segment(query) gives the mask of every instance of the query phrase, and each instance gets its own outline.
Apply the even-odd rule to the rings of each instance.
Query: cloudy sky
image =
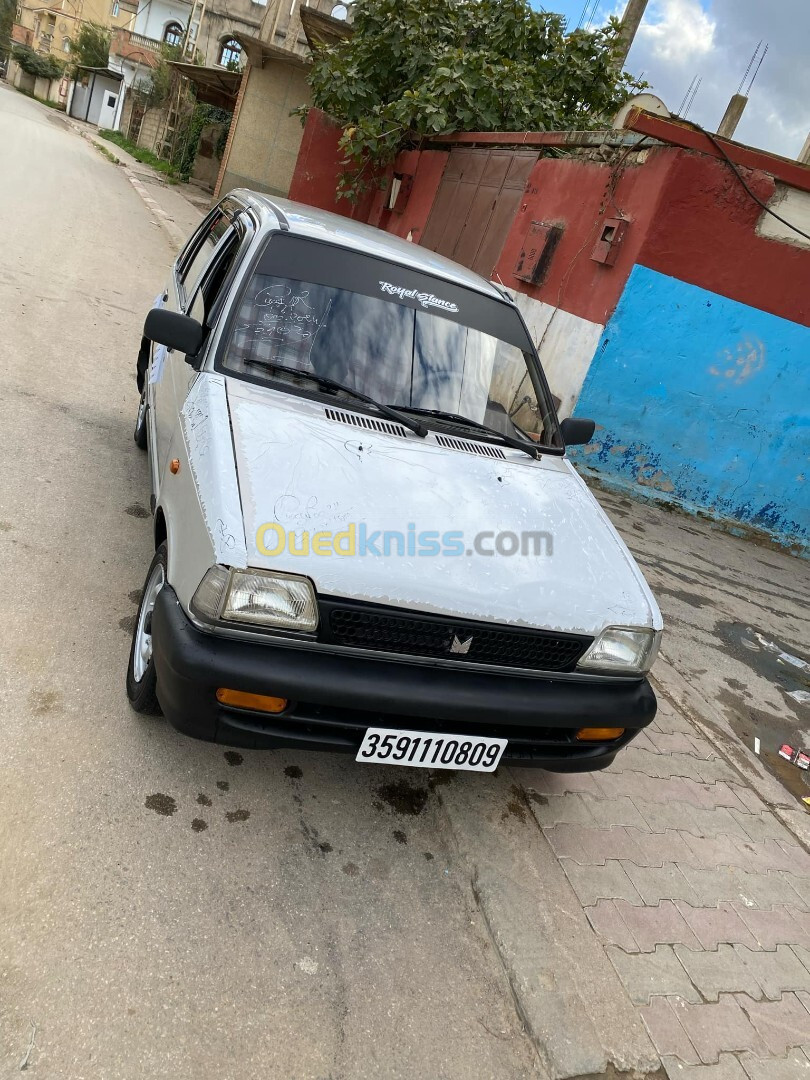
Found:
[[[810,129],[810,0],[651,0],[628,60],[628,70],[645,78],[673,112],[677,110],[694,76],[702,76],[702,83],[688,116],[710,130],[716,130],[731,95],[736,92],[750,59],[760,39],[770,46],[755,82],[748,107],[734,138],[789,157],[796,157]],[[535,0],[532,5],[565,14],[571,27],[576,26],[585,8],[590,10],[591,0]],[[593,25],[599,25],[611,13],[622,14],[625,0],[600,0]]]

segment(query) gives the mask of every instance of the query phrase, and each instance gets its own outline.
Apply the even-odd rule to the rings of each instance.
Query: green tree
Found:
[[[381,167],[390,163],[402,148],[425,136],[461,130],[545,130],[588,129],[600,126],[641,84],[623,71],[620,63],[619,22],[613,17],[603,29],[566,31],[563,16],[533,9],[524,0],[357,0],[351,38],[317,50],[309,79],[315,105],[336,117],[345,126],[341,142],[346,170],[340,180],[339,193],[355,199]]]
[[[40,54],[26,46],[15,44],[12,48],[11,53],[12,57],[26,73],[34,76],[47,78],[52,80],[60,77],[63,71],[63,65],[56,57]]]
[[[14,0],[0,0],[0,58],[6,57],[9,53],[11,49],[11,35],[15,12],[15,5]]]
[[[98,24],[90,22],[83,22],[71,44],[71,62],[74,67],[83,67],[104,68],[108,67],[111,36],[109,29]]]

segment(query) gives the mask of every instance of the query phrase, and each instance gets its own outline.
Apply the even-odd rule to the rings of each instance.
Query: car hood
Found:
[[[483,444],[464,439],[452,440],[467,450],[440,445],[433,431],[424,440],[408,431],[402,436],[384,430],[392,425],[347,409],[228,378],[228,397],[249,565],[307,575],[320,593],[475,620],[596,635],[605,625],[662,626],[657,604],[624,544],[567,459],[546,456],[537,461],[504,447],[503,458],[478,456]],[[315,532],[342,533],[344,551],[353,532],[357,541],[365,534],[381,533],[363,555],[357,542],[354,555],[316,555],[311,546]],[[482,546],[493,551],[498,533],[519,536],[527,531],[548,535],[527,543],[527,554],[476,554],[474,537],[486,533]],[[425,530],[440,538],[446,533],[461,534],[460,554],[418,555]],[[373,554],[374,546],[382,552],[384,531],[402,533],[403,554],[397,554],[398,541],[391,541],[391,554]],[[310,535],[309,553],[295,554],[290,550],[289,533],[293,533],[301,550],[304,530]],[[281,529],[289,536],[285,549],[271,557],[260,549],[275,550]],[[508,538],[498,541],[505,551],[516,543]]]

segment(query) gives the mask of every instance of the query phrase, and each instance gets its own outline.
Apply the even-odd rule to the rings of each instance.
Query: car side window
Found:
[[[231,225],[230,217],[224,213],[220,212],[207,224],[201,235],[196,241],[196,248],[190,258],[184,264],[180,272],[180,283],[185,300],[191,297],[202,276],[204,271],[221,239],[227,232]]]
[[[210,270],[206,269],[197,276],[200,283],[185,313],[204,325],[215,303],[228,276],[229,271],[236,257],[239,246],[239,238],[236,230],[232,228],[221,239],[216,256],[212,258],[211,249],[209,252]]]

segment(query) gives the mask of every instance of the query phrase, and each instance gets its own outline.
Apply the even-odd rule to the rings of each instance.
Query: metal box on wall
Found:
[[[564,229],[563,225],[541,222],[532,222],[527,232],[525,240],[514,270],[514,276],[530,284],[539,285],[545,280],[554,252],[562,236]]]

